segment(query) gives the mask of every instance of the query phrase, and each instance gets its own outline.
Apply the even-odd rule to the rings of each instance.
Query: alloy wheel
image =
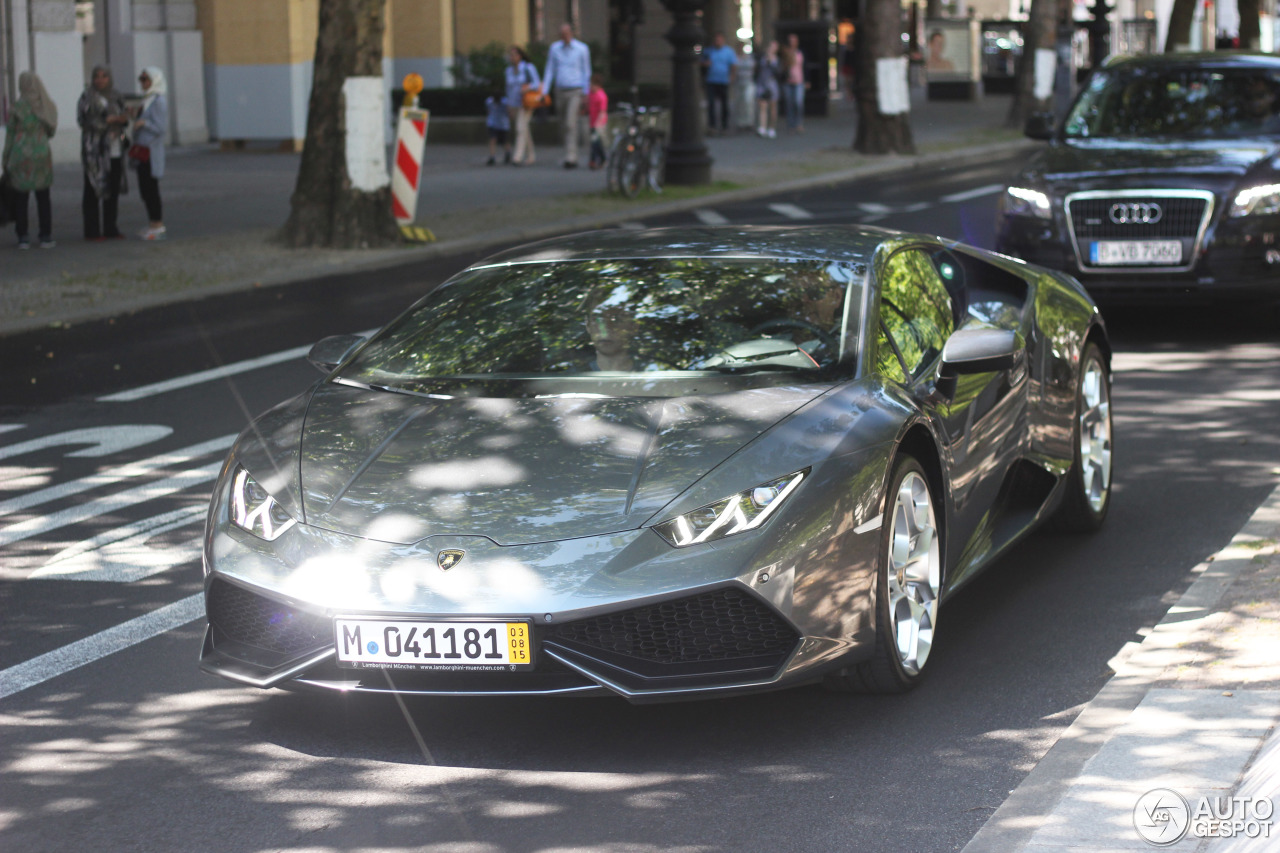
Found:
[[[925,664],[931,649],[936,621],[941,575],[941,558],[934,511],[927,483],[918,471],[909,471],[903,478],[896,493],[886,566],[889,620],[900,665],[907,675],[916,675]]]

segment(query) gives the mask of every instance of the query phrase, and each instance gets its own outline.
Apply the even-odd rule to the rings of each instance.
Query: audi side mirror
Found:
[[[1035,140],[1045,141],[1053,139],[1056,123],[1054,114],[1050,112],[1038,112],[1028,115],[1024,127],[1024,135]]]

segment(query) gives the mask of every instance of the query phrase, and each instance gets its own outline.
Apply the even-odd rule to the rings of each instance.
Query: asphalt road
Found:
[[[616,700],[408,699],[302,695],[237,687],[201,674],[194,665],[200,637],[198,540],[203,503],[224,449],[250,416],[304,388],[319,375],[293,351],[326,334],[371,329],[471,258],[458,258],[387,272],[261,291],[0,342],[0,677],[0,850],[187,850],[684,851],[927,851],[960,849],[1109,677],[1108,660],[1162,617],[1197,563],[1223,545],[1276,484],[1280,442],[1274,426],[1280,397],[1280,347],[1268,316],[1198,309],[1108,313],[1115,342],[1116,489],[1108,526],[1092,537],[1037,534],[944,606],[929,679],[909,696],[883,698],[837,696],[812,688],[731,700],[635,708]],[[1011,165],[902,177],[690,213],[646,225],[706,222],[867,221],[990,244],[995,191]],[[273,355],[286,356],[179,386],[146,386]]]

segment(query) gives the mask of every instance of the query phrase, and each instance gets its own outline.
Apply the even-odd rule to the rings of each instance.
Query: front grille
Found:
[[[234,584],[215,578],[209,588],[206,601],[208,620],[215,630],[231,641],[289,656],[321,648],[333,642],[332,622],[327,618],[305,611],[266,597]]]
[[[661,664],[711,663],[764,657],[781,658],[789,653],[798,639],[798,633],[761,601],[737,589],[724,589],[691,597],[563,624],[548,631],[547,639],[564,641],[583,651],[597,650],[633,659]]]
[[[1095,240],[1194,239],[1199,234],[1209,201],[1202,197],[1189,197],[1135,194],[1068,199],[1067,206],[1076,240]],[[1124,204],[1159,205],[1160,217],[1156,223],[1133,222],[1119,223],[1112,221],[1111,215],[1112,206]]]

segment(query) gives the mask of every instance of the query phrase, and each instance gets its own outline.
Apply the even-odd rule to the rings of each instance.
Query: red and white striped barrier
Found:
[[[392,213],[401,226],[412,225],[415,216],[429,111],[412,107],[405,107],[400,109],[391,186],[392,194]]]

